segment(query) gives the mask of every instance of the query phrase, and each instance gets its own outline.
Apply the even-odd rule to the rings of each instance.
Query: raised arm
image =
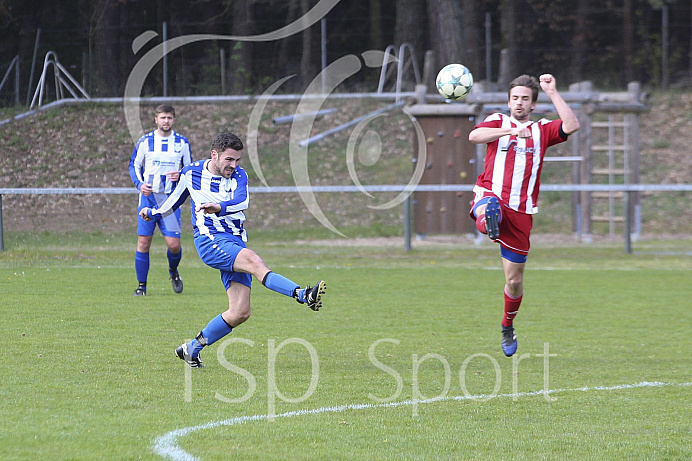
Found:
[[[555,78],[550,74],[544,74],[539,77],[539,81],[542,89],[550,99],[558,114],[562,122],[562,131],[566,134],[571,134],[575,132],[579,129],[579,122],[576,116],[572,110],[563,99],[556,88]]]

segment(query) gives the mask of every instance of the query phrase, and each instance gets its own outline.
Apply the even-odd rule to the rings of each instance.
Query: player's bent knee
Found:
[[[243,311],[235,311],[229,308],[229,309],[224,316],[224,320],[232,327],[236,327],[249,319],[251,314],[249,310]]]
[[[516,296],[520,295],[523,291],[523,282],[519,280],[519,281],[509,279],[511,280],[507,280],[506,285],[507,290],[511,295]]]

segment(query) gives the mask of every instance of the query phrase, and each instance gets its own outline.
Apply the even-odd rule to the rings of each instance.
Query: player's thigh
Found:
[[[158,222],[160,229],[162,234],[166,237],[180,238],[181,232],[181,210],[177,209],[175,212],[165,217],[160,218]]]
[[[270,270],[263,261],[252,249],[245,248],[239,252],[234,263],[233,270],[237,272],[246,272],[254,275],[260,280],[264,274]]]
[[[218,234],[212,236],[207,235],[200,235],[194,239],[194,243],[201,260],[210,267],[225,271],[232,272],[234,269],[234,265],[236,258],[241,250],[245,248],[245,244],[241,239],[234,236],[226,236]]]
[[[154,234],[157,224],[156,218],[149,221],[145,221],[141,216],[138,216],[137,235],[141,237],[149,237],[150,241]]]

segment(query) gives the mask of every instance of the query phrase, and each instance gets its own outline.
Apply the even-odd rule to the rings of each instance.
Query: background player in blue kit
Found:
[[[267,288],[295,299],[317,312],[322,305],[321,298],[326,288],[325,282],[321,280],[314,286],[301,289],[298,284],[272,271],[255,252],[246,247],[247,235],[243,226],[245,219],[244,211],[249,205],[248,177],[243,168],[238,165],[241,159],[243,147],[242,141],[232,133],[221,133],[214,138],[211,145],[211,158],[193,163],[182,170],[177,187],[166,201],[157,208],[142,208],[139,215],[146,221],[168,216],[176,210],[190,197],[195,246],[202,261],[209,266],[220,270],[221,278],[228,296],[229,305],[228,309],[212,319],[190,343],[184,343],[175,350],[176,355],[194,368],[203,366],[199,354],[203,347],[218,341],[250,317],[250,287],[253,274]]]
[[[186,138],[172,129],[175,121],[175,109],[168,105],[160,105],[155,110],[156,130],[142,136],[136,144],[130,160],[129,172],[134,184],[140,192],[139,196],[138,213],[143,208],[153,208],[162,204],[174,189],[178,181],[181,168],[191,163],[190,144]],[[168,248],[167,252],[170,279],[175,293],[183,292],[183,283],[178,271],[178,266],[182,256],[180,241],[181,220],[179,210],[164,218],[158,217],[147,222],[138,216],[138,239],[135,257],[135,268],[139,285],[134,292],[135,296],[146,296],[147,282],[150,263],[149,252],[156,227],[158,225]]]

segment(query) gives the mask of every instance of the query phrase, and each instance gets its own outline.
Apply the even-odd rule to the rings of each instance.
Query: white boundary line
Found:
[[[481,400],[493,397],[524,397],[576,391],[586,392],[591,391],[607,391],[651,387],[678,386],[692,386],[692,382],[683,383],[645,382],[633,384],[625,384],[613,386],[602,386],[565,389],[544,390],[520,393],[489,395],[483,394],[474,396],[470,395],[451,397],[441,397],[424,400],[408,400],[397,402],[374,404],[353,404],[330,407],[325,407],[309,410],[297,410],[274,415],[275,418],[290,417],[328,413],[338,413],[350,410],[356,410],[399,407],[445,401]],[[160,456],[176,461],[197,461],[200,459],[193,456],[178,446],[178,439],[198,431],[225,426],[231,426],[249,422],[267,420],[268,415],[253,415],[251,416],[243,416],[174,430],[156,438],[153,443],[153,451]]]

